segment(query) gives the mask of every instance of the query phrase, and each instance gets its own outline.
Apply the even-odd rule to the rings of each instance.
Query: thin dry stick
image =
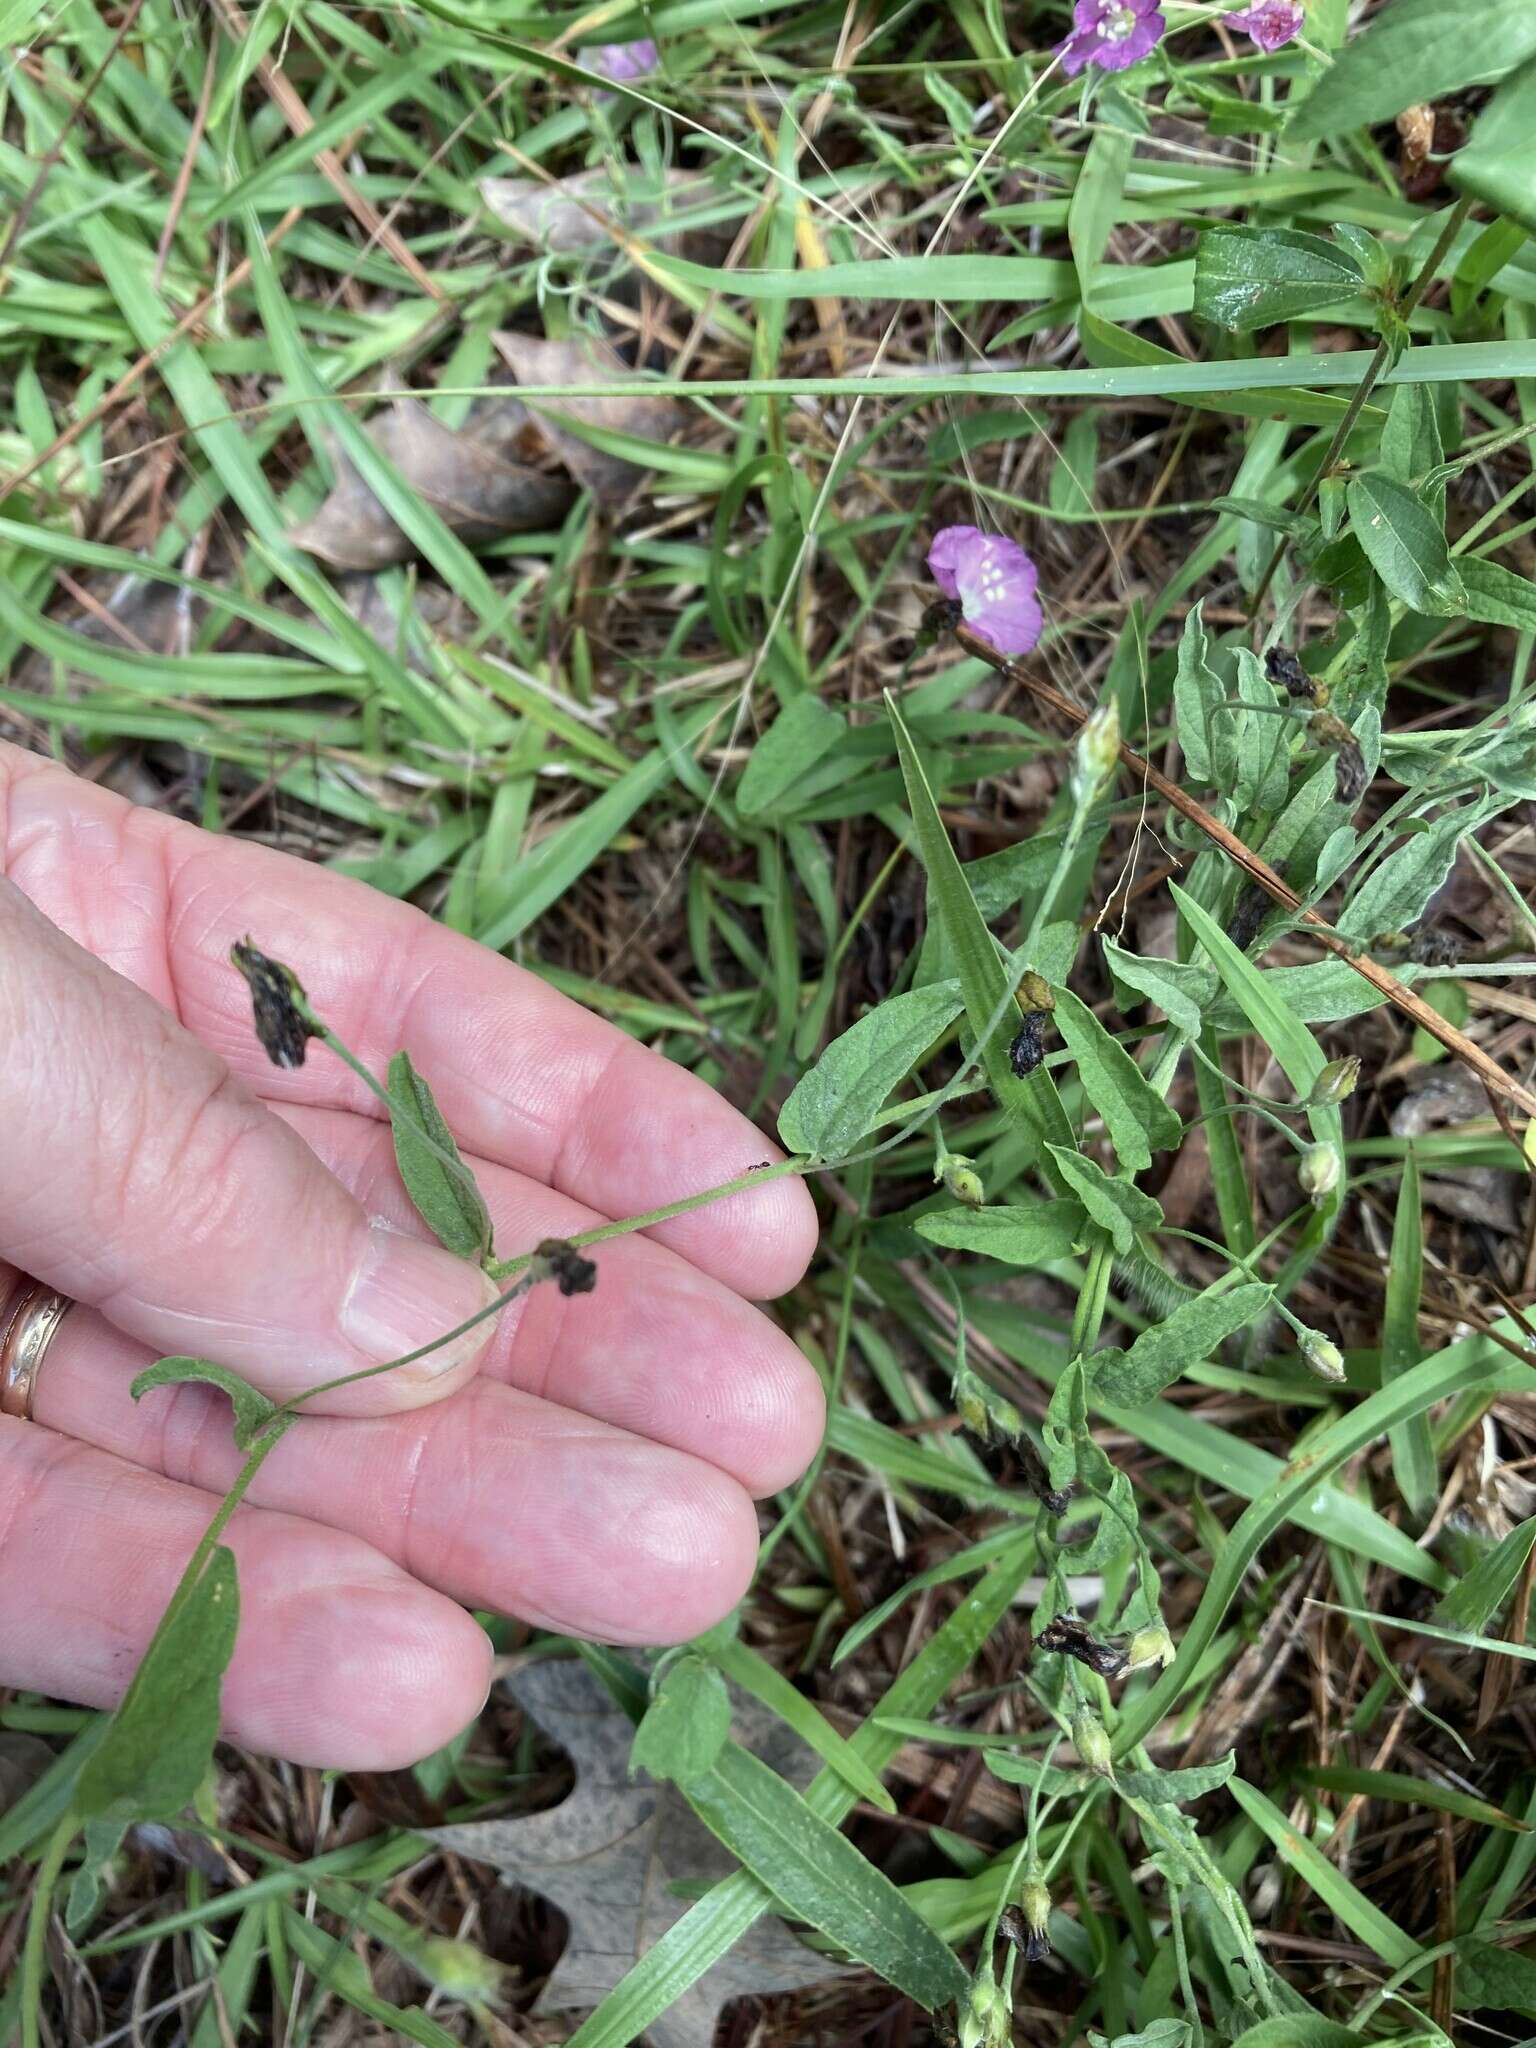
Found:
[[[381,246],[427,296],[441,303],[448,297],[397,234],[386,223],[373,204],[359,192],[347,176],[335,151],[324,147],[314,152],[313,162],[369,236]],[[262,56],[256,66],[257,74],[296,137],[308,134],[315,123],[297,90],[270,57]],[[219,11],[232,41],[243,42],[249,27],[239,9],[225,0],[218,0]]]
[[[1123,742],[1119,748],[1120,761],[1199,829],[1275,901],[1295,913],[1325,949],[1346,962],[1404,1015],[1473,1069],[1490,1093],[1518,1107],[1528,1117],[1536,1118],[1536,1095],[1510,1076],[1478,1046],[1384,968],[1337,936],[1315,910],[1303,906],[1299,898],[1264,860],[1202,806]],[[1039,701],[1079,728],[1089,714],[1042,679],[1030,675],[1020,664],[1002,655],[963,624],[955,629],[956,638],[966,651],[1025,688]]]
[[[161,340],[145,351],[90,409],[73,421],[21,470],[0,478],[0,496],[8,496],[21,488],[105,416],[140,382],[151,368],[208,313],[218,298],[241,285],[252,270],[252,258],[242,259],[227,276],[203,295]],[[303,207],[290,208],[264,239],[269,252],[305,217]]]

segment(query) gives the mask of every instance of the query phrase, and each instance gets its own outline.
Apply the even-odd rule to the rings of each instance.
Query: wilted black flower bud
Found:
[[[1315,699],[1318,686],[1302,665],[1297,653],[1277,644],[1266,650],[1264,658],[1265,675],[1272,685],[1282,689],[1293,699]]]
[[[1039,1877],[1027,1879],[1022,1888],[1021,1904],[1007,1906],[999,1917],[998,1934],[1016,1948],[1027,1963],[1048,1958],[1051,1952],[1047,1931],[1050,1908],[1050,1893]]]
[[[1069,1616],[1057,1616],[1034,1637],[1035,1649],[1066,1654],[1085,1664],[1106,1679],[1118,1676],[1125,1670],[1127,1661],[1124,1649],[1098,1639],[1081,1621]]]
[[[583,1256],[568,1240],[549,1239],[539,1243],[534,1255],[535,1262],[541,1262],[548,1277],[553,1278],[562,1296],[569,1297],[592,1292],[596,1285],[597,1273],[596,1262]]]
[[[1415,963],[1437,967],[1458,965],[1462,955],[1462,943],[1458,936],[1444,927],[1420,923],[1411,936],[1410,957]]]
[[[232,945],[230,959],[249,985],[252,997],[254,1030],[263,1049],[276,1067],[295,1070],[304,1064],[308,1039],[320,1034],[299,1010],[305,991],[289,968],[265,955],[247,938]]]
[[[918,638],[918,648],[931,647],[941,636],[954,630],[963,618],[963,606],[958,599],[940,598],[929,604],[922,614]]]
[[[1244,951],[1253,943],[1271,906],[1271,899],[1267,891],[1258,883],[1249,883],[1239,896],[1225,934],[1237,948]]]
[[[1012,1072],[1020,1079],[1026,1078],[1040,1066],[1044,1055],[1044,1018],[1042,1013],[1034,1012],[1025,1017],[1009,1048],[1009,1059]]]

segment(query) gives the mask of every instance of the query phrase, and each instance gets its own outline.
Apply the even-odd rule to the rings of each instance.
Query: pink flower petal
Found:
[[[966,620],[978,636],[1004,655],[1018,655],[1028,653],[1037,645],[1043,626],[1042,608],[1034,594],[1021,592],[1007,596],[974,611],[967,609]]]
[[[981,536],[963,551],[957,565],[957,588],[966,621],[1000,653],[1015,654],[1031,651],[1039,639],[1043,619],[1036,593],[1038,571],[1023,547],[1003,536]]]
[[[942,529],[935,535],[927,557],[927,565],[943,595],[953,600],[961,597],[956,575],[961,562],[980,544],[984,545],[986,538],[975,526],[955,525]]]

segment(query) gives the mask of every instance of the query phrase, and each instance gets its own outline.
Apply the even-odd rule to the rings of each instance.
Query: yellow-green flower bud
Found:
[[[1306,1101],[1306,1107],[1313,1108],[1336,1105],[1343,1102],[1355,1089],[1361,1069],[1361,1058],[1353,1055],[1329,1061],[1319,1075]]]
[[[1017,998],[1022,1012],[1026,1014],[1048,1013],[1054,1010],[1055,1004],[1054,993],[1045,978],[1033,970],[1028,970],[1022,975],[1017,988]]]
[[[936,1158],[934,1178],[943,1184],[949,1194],[966,1206],[977,1208],[984,1206],[986,1198],[985,1187],[970,1158],[963,1155],[950,1154],[941,1147]]]
[[[1048,1928],[1051,1909],[1051,1894],[1036,1866],[1026,1876],[1020,1894],[1020,1903],[1027,1931],[1022,1953],[1026,1961],[1040,1961],[1050,1954]]]
[[[986,1959],[978,1968],[972,1983],[969,1998],[960,2013],[957,2029],[959,2048],[1005,2048],[1011,2039],[1011,2007],[1009,1999],[996,1981],[990,1959]]]
[[[495,2004],[501,1999],[507,1969],[469,1942],[440,1936],[428,1936],[408,1952],[431,1983],[451,1997],[473,2005]]]
[[[1071,790],[1076,803],[1084,807],[1093,801],[1117,764],[1120,741],[1120,725],[1117,707],[1111,703],[1101,706],[1088,718],[1079,733],[1071,776]]]
[[[1300,1184],[1315,1206],[1320,1206],[1339,1183],[1341,1168],[1338,1151],[1334,1145],[1323,1143],[1311,1146],[1302,1157],[1298,1171]]]
[[[1016,1441],[1023,1433],[1023,1419],[1015,1405],[998,1393],[966,1367],[957,1374],[952,1384],[952,1398],[963,1425],[984,1441]]]
[[[1167,1628],[1158,1623],[1133,1633],[1127,1646],[1127,1671],[1133,1671],[1153,1665],[1165,1666],[1171,1662],[1176,1654],[1176,1646]]]
[[[1098,1776],[1113,1776],[1111,1743],[1107,1732],[1096,1714],[1086,1705],[1077,1711],[1072,1724],[1073,1742],[1082,1766]]]
[[[1309,1368],[1321,1379],[1334,1383],[1342,1382],[1345,1377],[1345,1367],[1343,1355],[1339,1348],[1318,1331],[1309,1329],[1303,1332],[1299,1340],[1299,1350]]]

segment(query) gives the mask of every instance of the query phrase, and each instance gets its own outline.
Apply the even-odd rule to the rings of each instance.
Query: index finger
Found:
[[[291,1073],[270,1066],[253,1036],[247,989],[228,962],[229,944],[245,934],[297,973],[318,1013],[375,1073],[398,1049],[408,1049],[464,1150],[538,1178],[613,1218],[644,1213],[732,1179],[783,1154],[709,1087],[512,963],[362,883],[248,842],[219,837],[140,807],[18,748],[0,745],[0,868],[65,932],[154,996],[266,1096],[379,1116],[379,1103],[338,1061],[316,1054]],[[655,1236],[740,1292],[763,1299],[783,1292],[800,1278],[816,1242],[815,1211],[800,1181],[786,1177],[658,1225]]]

